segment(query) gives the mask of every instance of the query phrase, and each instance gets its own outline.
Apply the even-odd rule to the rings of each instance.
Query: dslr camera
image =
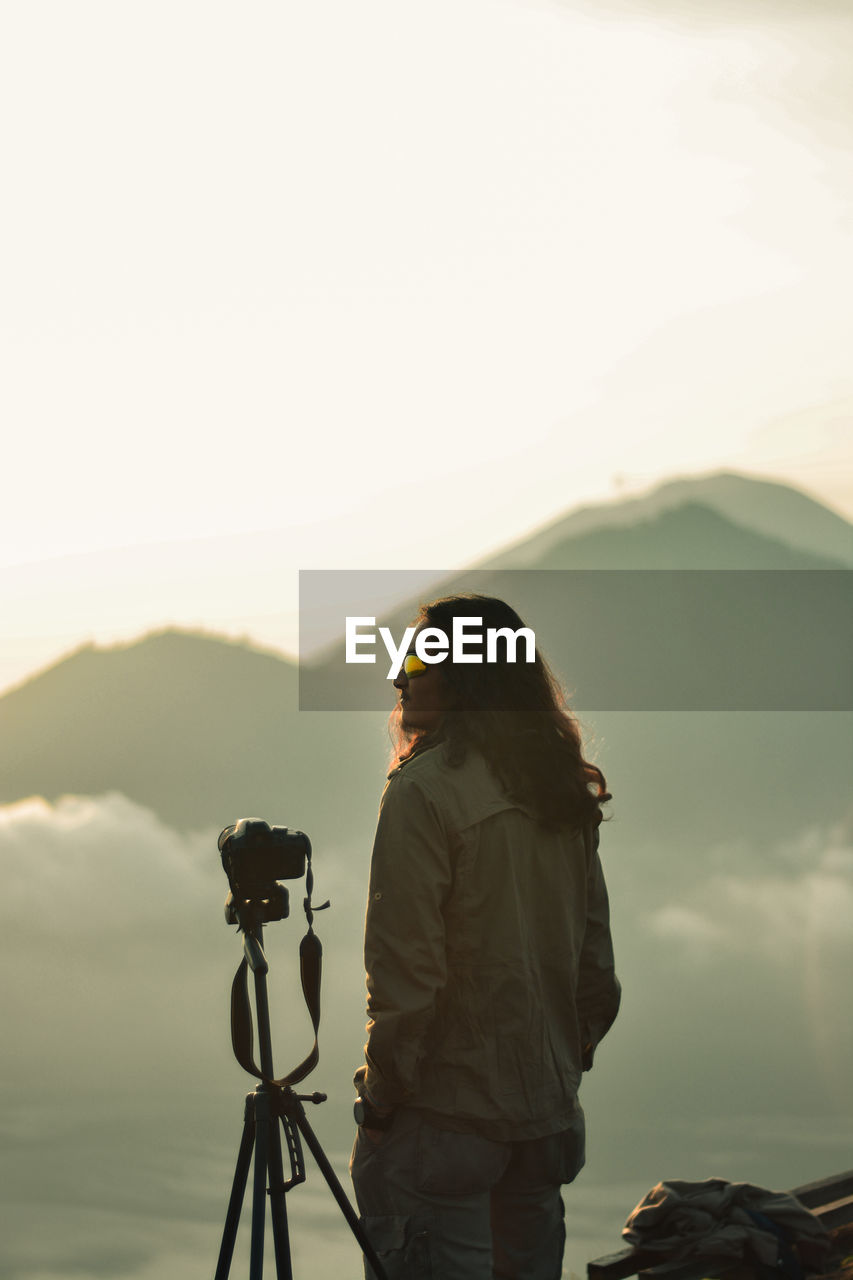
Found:
[[[218,843],[222,864],[231,888],[225,903],[225,918],[228,923],[244,926],[246,916],[259,923],[285,919],[289,913],[289,896],[287,888],[277,881],[301,878],[306,872],[306,860],[310,859],[311,847],[309,839],[304,833],[279,826],[270,827],[267,822],[256,818],[244,818],[220,832]]]

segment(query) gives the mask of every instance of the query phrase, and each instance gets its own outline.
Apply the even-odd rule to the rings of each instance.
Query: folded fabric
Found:
[[[741,1182],[737,1184],[714,1178],[697,1183],[671,1179],[657,1184],[631,1212],[621,1235],[634,1247],[647,1247],[668,1255],[674,1261],[696,1256],[753,1260],[763,1266],[777,1267],[796,1246],[796,1258],[806,1269],[818,1269],[832,1249],[831,1236],[821,1222],[792,1195]]]

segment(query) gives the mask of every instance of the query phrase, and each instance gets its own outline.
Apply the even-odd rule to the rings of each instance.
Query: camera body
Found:
[[[304,833],[283,827],[271,827],[265,821],[255,818],[244,818],[220,832],[218,843],[222,864],[231,888],[225,907],[226,921],[233,924],[241,923],[240,912],[247,910],[265,922],[286,918],[289,912],[289,894],[279,880],[301,878],[305,873],[311,850],[310,841]]]

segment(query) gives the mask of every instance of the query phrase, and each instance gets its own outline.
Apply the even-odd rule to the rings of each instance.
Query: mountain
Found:
[[[36,793],[51,799],[66,793],[93,794],[117,790],[180,828],[224,826],[241,816],[258,815],[298,827],[306,812],[317,818],[310,801],[321,787],[326,756],[338,746],[344,751],[353,735],[359,744],[351,748],[355,760],[363,759],[363,738],[376,742],[375,754],[382,755],[381,731],[354,715],[333,728],[323,716],[299,715],[297,708],[297,674],[295,664],[240,644],[204,634],[166,631],[127,645],[101,650],[87,646],[0,699],[0,802],[5,803]],[[375,788],[359,787],[358,770],[342,770],[335,797],[341,806],[364,804],[364,794],[371,796],[370,811],[375,813]],[[327,797],[321,812],[331,814]]]
[[[506,567],[503,558],[439,581],[433,595],[473,591],[508,599],[534,629],[544,652],[569,683],[577,707],[599,710],[685,710],[836,709],[853,701],[847,655],[853,644],[845,567],[841,561],[795,547],[734,523],[711,507],[691,501],[641,517],[631,525],[613,524],[553,539],[525,556],[526,567]],[[388,701],[387,662],[382,651],[373,667],[347,664],[342,643],[317,662],[302,665],[302,705],[321,709],[382,707]],[[400,637],[419,607],[415,596],[384,619],[394,637]],[[324,612],[333,606],[322,578]],[[303,608],[311,593],[303,590]],[[365,573],[365,592],[372,579]]]
[[[849,718],[832,712],[806,712],[829,669],[847,670],[842,629],[815,626],[816,608],[803,605],[813,585],[834,581],[841,561],[798,545],[800,525],[791,522],[786,543],[724,517],[714,503],[687,501],[653,511],[632,501],[624,506],[640,518],[565,533],[571,514],[554,537],[525,552],[526,572],[486,566],[444,581],[440,590],[479,590],[506,595],[535,626],[545,653],[577,694],[573,700],[600,744],[600,760],[635,832],[655,833],[665,798],[668,835],[706,847],[736,829],[763,843],[804,825],[816,815],[840,818],[845,811],[850,754]],[[374,711],[299,711],[297,667],[279,657],[210,636],[168,631],[111,650],[83,649],[0,699],[0,802],[33,794],[122,792],[180,828],[201,828],[255,813],[339,842],[342,831],[358,829],[368,841],[388,750],[383,721],[393,697],[382,666],[346,669],[340,649],[302,673],[303,706],[342,708],[355,674]],[[725,475],[701,482],[706,495],[742,490],[750,512],[759,509],[763,483]],[[654,574],[659,566],[774,570],[765,574]],[[416,608],[415,599],[384,620],[398,636]],[[820,523],[807,501],[807,543]],[[772,708],[775,689],[781,690],[785,721]],[[734,609],[737,626],[714,630]],[[788,500],[771,484],[776,511]],[[554,575],[554,563],[578,570]],[[765,713],[730,714],[761,705]],[[801,509],[800,495],[793,493],[790,510]],[[833,596],[830,602],[843,619],[843,604]],[[773,594],[756,602],[756,586]],[[684,701],[683,688],[700,700]],[[765,700],[749,702],[757,688]]]
[[[585,529],[580,523],[572,525],[570,520],[551,530],[549,538],[532,547],[526,543],[511,559],[525,562],[508,564],[502,556],[481,566],[491,571],[546,569],[747,569],[797,570],[853,567],[853,553],[848,566],[843,557],[798,546],[723,514],[715,504],[701,501],[691,496],[677,505],[662,505],[658,508],[637,506],[630,522],[599,523]]]
[[[807,552],[823,560],[853,568],[853,524],[811,497],[787,485],[730,472],[722,472],[667,481],[644,495],[576,509],[484,561],[478,568],[520,568],[543,567],[548,559],[553,567],[568,567],[556,562],[555,553],[558,548],[568,549],[573,541],[594,533],[647,524],[666,512],[694,503],[710,509],[729,523],[769,539],[793,552]],[[763,567],[747,559],[743,565],[730,566],[719,563],[712,567]]]

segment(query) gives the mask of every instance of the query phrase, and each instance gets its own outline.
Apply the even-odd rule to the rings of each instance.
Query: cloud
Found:
[[[703,946],[718,943],[723,937],[723,931],[717,923],[702,916],[699,912],[679,904],[669,904],[652,913],[648,922],[650,930],[661,938],[684,942],[691,946]]]
[[[7,927],[23,922],[35,906],[44,932],[78,935],[85,930],[112,930],[145,925],[161,929],[185,915],[196,916],[210,907],[209,898],[217,876],[222,877],[214,830],[185,837],[164,825],[154,814],[132,803],[119,793],[94,798],[66,796],[53,805],[36,796],[0,810],[0,858],[5,869],[5,891],[0,903],[0,923]]]
[[[798,966],[825,953],[836,967],[838,951],[853,948],[853,846],[845,823],[830,829],[815,827],[757,859],[744,842],[718,847],[709,858],[709,873],[674,900],[648,910],[643,921],[646,930],[660,940],[696,953],[725,952],[742,959],[746,955],[774,965]],[[730,869],[739,863],[740,871]]]
[[[60,1036],[64,1061],[73,1061],[79,1073],[112,1069],[118,1090],[139,1079],[142,1061],[168,1070],[170,1054],[185,1062],[195,1053],[211,1055],[210,1026],[227,1045],[228,987],[243,950],[236,929],[226,927],[222,908],[228,888],[217,849],[217,830],[182,835],[119,793],[97,797],[63,797],[54,805],[36,797],[0,809],[0,859],[4,888],[0,903],[0,954],[15,980],[7,985],[4,1003],[18,1030],[0,1051],[0,1058],[22,1063],[53,1051]],[[360,973],[361,902],[355,907],[356,881],[341,852],[323,860],[317,887],[334,899],[335,912],[317,916],[316,929],[322,939],[327,921],[335,929],[333,952],[346,958],[344,965],[327,964],[325,1002],[335,1009],[335,977]],[[301,907],[304,889],[302,881],[290,883],[292,917],[267,928],[264,941],[271,962],[270,993],[275,1013],[304,1038],[309,1025],[298,977],[297,947],[306,926]],[[335,857],[347,874],[336,877]]]
[[[206,1276],[214,1267],[242,1124],[243,1098],[254,1084],[232,1058],[228,988],[243,951],[235,930],[226,927],[222,907],[227,888],[213,830],[182,835],[118,793],[96,797],[66,796],[52,805],[37,797],[0,809],[0,956],[6,977],[0,1010],[4,1028],[0,1051],[0,1168],[13,1207],[0,1246],[0,1273],[16,1280],[57,1280],[65,1276]],[[343,1156],[351,1139],[351,1075],[359,1061],[364,1017],[360,949],[363,889],[344,846],[319,860],[318,887],[335,909],[317,917],[317,931],[327,944],[320,1066],[309,1083],[334,1099],[311,1119],[328,1153]],[[301,881],[290,884],[293,916],[266,930],[275,1065],[282,1073],[305,1056],[313,1037],[298,978],[298,942],[305,930]],[[327,1254],[344,1270],[358,1268],[355,1250],[335,1233],[324,1185],[321,1194],[301,1196],[301,1218],[311,1204],[331,1236]],[[296,1224],[294,1251],[312,1248]]]
[[[219,863],[215,830],[183,835],[119,794],[65,798],[52,805],[36,797],[0,810],[0,955],[6,975],[0,1011],[0,1168],[12,1212],[0,1243],[0,1273],[12,1280],[61,1280],[72,1275],[203,1278],[215,1263],[242,1122],[243,1098],[254,1084],[232,1058],[228,991],[242,948],[221,914],[227,884]],[[621,857],[616,825],[608,837],[608,872],[617,921],[617,963],[626,988],[623,1011],[582,1094],[590,1123],[591,1193],[621,1177],[636,1178],[638,1196],[663,1175],[740,1177],[785,1186],[830,1172],[835,1150],[826,1139],[842,1133],[851,1051],[837,1013],[848,1000],[845,921],[850,916],[852,863],[850,831],[816,828],[781,848],[759,850],[744,839],[721,846],[690,868],[677,839]],[[333,910],[316,918],[325,951],[321,1064],[308,1083],[330,1096],[309,1118],[346,1185],[346,1153],[352,1138],[351,1075],[361,1056],[364,998],[361,955],[365,865],[344,840],[317,859],[317,899],[331,897]],[[291,883],[293,917],[267,929],[275,1064],[282,1072],[303,1058],[313,1040],[298,981],[297,948],[304,929],[299,883]],[[293,1195],[294,1243],[319,1279],[359,1269],[355,1248],[309,1156],[309,1185]],[[614,1240],[630,1206],[605,1206]],[[722,1146],[718,1117],[731,1127]],[[569,1264],[580,1274],[585,1259],[575,1256]]]

